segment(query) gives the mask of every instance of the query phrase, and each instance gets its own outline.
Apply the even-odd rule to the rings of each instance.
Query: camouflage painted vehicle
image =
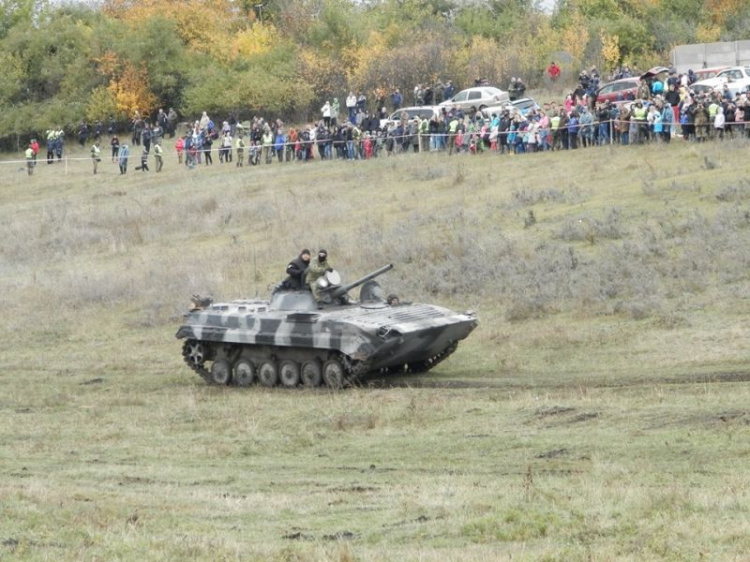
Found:
[[[330,272],[317,281],[325,302],[316,302],[309,290],[274,292],[269,300],[242,300],[215,304],[206,299],[194,298],[194,305],[175,337],[184,339],[183,356],[186,364],[211,384],[247,386],[257,382],[268,387],[280,384],[287,387],[325,385],[336,388],[354,383],[369,373],[402,372],[427,372],[455,351],[459,341],[467,337],[479,322],[473,312],[457,313],[441,307],[425,304],[388,303],[379,284],[372,279],[393,268],[390,264],[348,285],[341,285],[338,272]],[[359,302],[351,301],[347,292],[361,285]]]

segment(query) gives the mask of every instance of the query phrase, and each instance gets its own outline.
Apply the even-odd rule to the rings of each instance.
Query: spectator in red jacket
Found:
[[[561,73],[561,69],[554,61],[550,63],[548,69],[547,67],[547,72],[552,82],[556,82],[559,77]]]

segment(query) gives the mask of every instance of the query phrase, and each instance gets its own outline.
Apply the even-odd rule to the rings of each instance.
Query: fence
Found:
[[[742,41],[684,45],[676,47],[671,54],[672,63],[678,73],[684,73],[691,69],[695,70],[720,66],[739,66],[750,65],[750,40]]]

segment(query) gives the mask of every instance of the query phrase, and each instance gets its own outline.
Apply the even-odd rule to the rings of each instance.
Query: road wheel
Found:
[[[211,376],[211,380],[214,384],[221,385],[226,385],[230,383],[231,379],[231,370],[229,364],[226,360],[218,360],[213,362],[210,370]]]
[[[323,378],[326,384],[329,388],[338,389],[343,387],[345,379],[345,372],[342,363],[337,359],[330,359],[323,365]]]
[[[257,371],[257,375],[261,385],[268,387],[274,387],[278,382],[278,370],[275,362],[271,360],[268,360],[261,363]]]
[[[279,371],[280,379],[283,386],[288,387],[296,387],[300,381],[300,367],[296,362],[289,360],[285,360],[280,363]]]
[[[320,363],[317,359],[312,359],[314,360],[307,361],[302,364],[301,371],[301,380],[304,385],[312,388],[320,386],[322,382],[322,371]]]
[[[194,340],[189,340],[185,342],[183,354],[189,362],[196,366],[202,366],[206,358],[206,352],[203,344]]]
[[[244,387],[252,385],[255,381],[255,368],[249,360],[245,359],[240,359],[235,363],[233,371],[233,379],[236,385]]]

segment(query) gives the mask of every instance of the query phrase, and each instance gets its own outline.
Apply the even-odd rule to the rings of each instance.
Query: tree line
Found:
[[[750,30],[750,12],[744,9],[744,0],[559,0],[551,12],[541,10],[536,0],[489,0],[467,3],[450,0],[266,0],[262,3],[246,0],[103,0],[97,3],[55,2],[48,0],[0,0],[0,137],[8,148],[55,126],[71,131],[83,120],[107,122],[112,116],[124,128],[135,111],[151,116],[160,108],[173,108],[183,116],[236,114],[244,120],[255,115],[280,116],[297,123],[318,117],[322,102],[362,90],[372,102],[399,87],[407,99],[415,84],[437,84],[449,79],[461,89],[480,79],[505,88],[511,77],[522,76],[530,87],[544,85],[545,69],[553,59],[563,68],[561,84],[573,85],[580,69],[595,65],[603,71],[625,64],[641,69],[666,62],[670,47],[677,44],[742,39]]]

